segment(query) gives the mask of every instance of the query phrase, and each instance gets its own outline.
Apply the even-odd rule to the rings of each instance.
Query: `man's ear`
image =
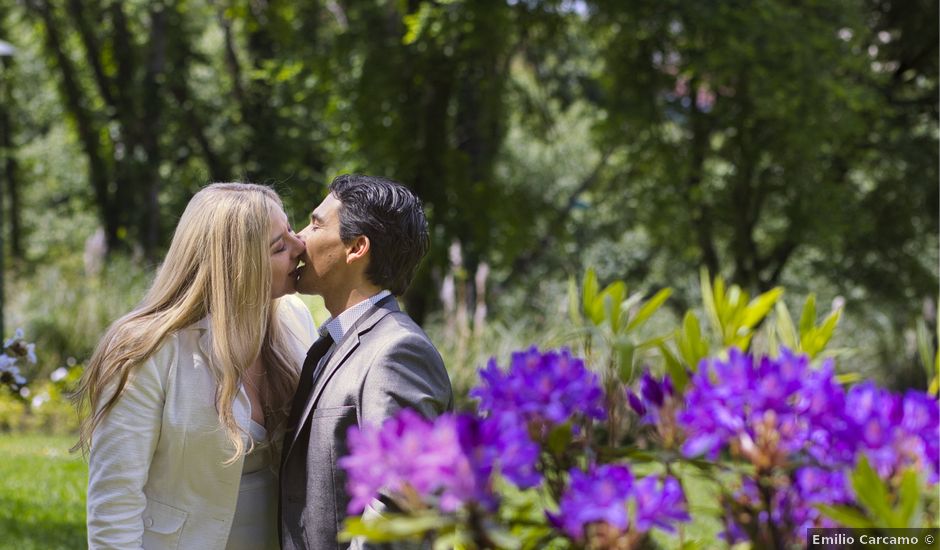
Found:
[[[347,264],[366,258],[371,249],[371,243],[368,237],[364,235],[359,235],[350,243],[346,247],[346,260]]]

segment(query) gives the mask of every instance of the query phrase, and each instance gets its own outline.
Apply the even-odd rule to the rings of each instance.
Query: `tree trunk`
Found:
[[[13,107],[13,99],[9,73],[13,62],[7,57],[0,57],[0,86],[2,86],[0,106],[0,150],[4,159],[3,172],[3,182],[6,186],[9,202],[7,213],[9,218],[9,244],[11,257],[15,259],[22,259],[23,255],[21,237],[21,225],[20,210],[18,170],[13,142],[14,129],[10,112]],[[0,231],[4,230],[0,223]]]
[[[141,168],[145,189],[143,197],[144,213],[140,217],[143,221],[140,233],[141,240],[146,258],[151,262],[156,260],[156,252],[160,239],[160,217],[159,198],[160,182],[159,169],[162,158],[159,148],[158,137],[161,132],[161,116],[163,107],[161,78],[165,70],[166,60],[166,22],[165,11],[159,6],[151,9],[151,24],[146,72],[143,81],[144,94],[141,114],[139,118],[141,126],[138,133],[146,157]]]
[[[49,4],[44,0],[31,0],[27,5],[31,11],[38,15],[44,29],[46,53],[57,67],[61,76],[60,87],[68,113],[74,119],[77,133],[81,147],[88,160],[89,175],[101,221],[104,228],[108,250],[114,250],[120,242],[119,231],[120,227],[119,210],[111,199],[108,188],[111,181],[108,163],[102,154],[99,137],[101,130],[95,123],[91,113],[86,106],[88,102],[79,84],[75,69],[70,59],[63,49],[62,38],[59,33],[60,25],[56,20]]]

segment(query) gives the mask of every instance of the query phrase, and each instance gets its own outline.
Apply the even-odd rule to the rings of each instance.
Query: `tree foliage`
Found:
[[[8,176],[11,197],[33,185],[53,188],[51,163],[64,163],[84,187],[50,192],[93,210],[111,251],[139,249],[156,260],[184,203],[207,180],[247,180],[273,183],[298,221],[315,205],[335,173],[359,171],[396,178],[415,189],[427,206],[433,230],[432,254],[406,301],[418,319],[435,308],[437,284],[449,268],[448,247],[459,241],[467,274],[486,264],[494,269],[500,292],[511,286],[533,292],[545,276],[563,279],[599,256],[613,262],[614,276],[661,287],[676,273],[694,281],[700,265],[755,294],[804,275],[826,278],[845,293],[855,288],[910,315],[912,302],[935,291],[937,282],[937,5],[879,0],[718,2],[513,0],[382,1],[192,0],[127,1],[23,0],[0,12],[0,37],[22,45],[14,64],[1,77],[14,88],[8,107],[14,133],[7,156],[19,161],[17,179]],[[28,145],[65,129],[69,149],[43,159]],[[48,261],[51,249],[26,245],[25,262]],[[26,219],[24,240],[36,242],[40,227]],[[676,287],[678,308],[694,298]]]

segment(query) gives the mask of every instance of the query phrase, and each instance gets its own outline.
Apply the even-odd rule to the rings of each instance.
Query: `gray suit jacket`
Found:
[[[402,408],[412,408],[430,419],[453,408],[453,395],[450,381],[439,354],[424,332],[404,313],[400,311],[394,297],[387,297],[371,308],[334,348],[326,363],[316,377],[309,396],[294,396],[304,404],[296,429],[289,429],[284,444],[280,480],[280,521],[281,545],[284,550],[330,550],[348,548],[348,543],[337,542],[350,498],[346,491],[346,472],[337,466],[337,460],[347,454],[346,435],[350,426],[367,424],[378,425]],[[361,542],[354,541],[353,547],[363,547]]]

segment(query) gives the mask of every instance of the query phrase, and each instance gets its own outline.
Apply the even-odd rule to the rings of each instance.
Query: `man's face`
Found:
[[[306,252],[304,259],[305,265],[300,269],[296,285],[297,291],[306,294],[317,294],[326,297],[335,286],[337,282],[341,283],[348,266],[346,260],[348,250],[340,238],[339,215],[341,202],[331,193],[312,212],[309,223],[298,235],[305,242]]]

